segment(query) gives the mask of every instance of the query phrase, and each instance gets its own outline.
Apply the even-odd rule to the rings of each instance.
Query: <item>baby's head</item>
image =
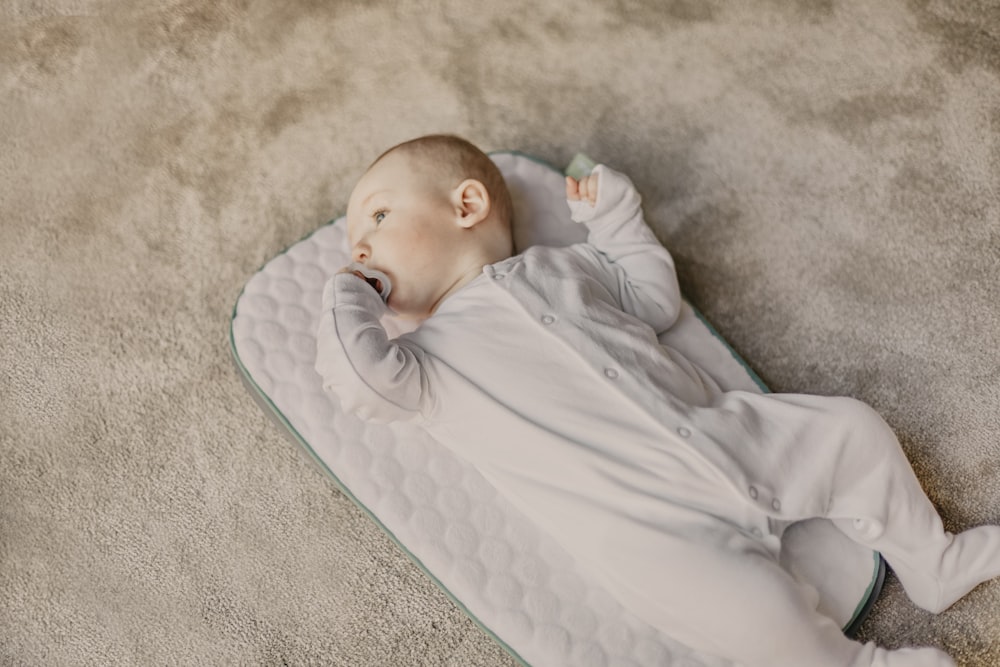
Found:
[[[492,160],[472,144],[460,138],[446,135],[430,135],[405,142],[386,151],[369,168],[352,191],[347,210],[347,224],[353,259],[386,274],[393,284],[388,306],[400,315],[421,318],[432,314],[441,301],[481,272],[482,267],[509,257],[513,251],[511,224],[511,198],[502,176]]]

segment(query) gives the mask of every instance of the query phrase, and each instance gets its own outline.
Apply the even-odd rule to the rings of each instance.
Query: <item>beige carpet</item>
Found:
[[[677,259],[684,289],[775,390],[852,395],[874,404],[890,421],[951,530],[1000,520],[1000,11],[995,0],[656,1],[475,3],[463,2],[3,0],[0,17],[0,665],[510,665],[513,661],[455,607],[268,422],[240,383],[227,351],[230,311],[242,285],[263,262],[342,210],[354,178],[379,151],[397,141],[432,131],[460,132],[487,149],[518,148],[561,165],[580,150],[631,174],[644,194],[648,216]],[[887,646],[937,645],[968,667],[1000,665],[1000,581],[982,587],[936,618],[913,607],[891,577],[862,635]]]

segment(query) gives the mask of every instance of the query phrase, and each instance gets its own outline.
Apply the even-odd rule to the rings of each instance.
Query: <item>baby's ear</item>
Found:
[[[491,202],[488,190],[482,182],[474,179],[466,179],[454,190],[453,197],[457,212],[460,226],[470,228],[488,217],[491,210]]]

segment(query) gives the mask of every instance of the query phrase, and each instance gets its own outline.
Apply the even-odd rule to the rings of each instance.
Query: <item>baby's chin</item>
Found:
[[[417,310],[400,303],[391,293],[386,303],[389,310],[396,318],[410,322],[418,322],[427,318],[431,314],[424,311]]]
[[[385,304],[392,316],[399,320],[405,320],[409,322],[420,321],[427,316],[422,316],[415,313],[400,304],[398,299],[394,298],[394,295],[390,294],[388,300]]]

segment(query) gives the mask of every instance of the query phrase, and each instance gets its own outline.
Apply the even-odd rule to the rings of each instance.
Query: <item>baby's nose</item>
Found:
[[[353,261],[358,262],[362,262],[368,259],[369,255],[369,251],[367,247],[360,243],[355,245],[352,249],[352,257]]]

